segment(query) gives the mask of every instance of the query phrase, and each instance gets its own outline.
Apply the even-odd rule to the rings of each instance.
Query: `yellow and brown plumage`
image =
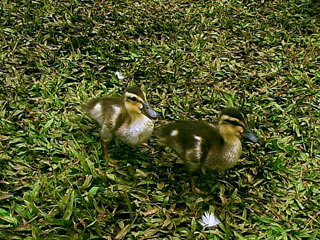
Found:
[[[157,113],[149,106],[144,92],[139,87],[133,86],[126,90],[122,97],[106,97],[88,102],[83,107],[85,111],[89,114],[91,118],[98,122],[101,127],[101,139],[104,157],[104,159],[108,157],[107,143],[115,137],[117,138],[126,144],[132,146],[132,147],[137,146],[146,141],[151,137],[154,127],[154,119],[157,119]]]
[[[240,140],[241,136],[248,138],[250,141],[255,142],[258,140],[248,128],[243,115],[236,108],[226,108],[221,113],[217,125],[215,126],[202,121],[186,120],[180,120],[176,122],[165,125],[155,130],[155,135],[167,146],[172,148],[179,156],[183,161],[190,175],[190,180],[193,191],[198,191],[195,186],[192,176],[192,172],[199,170],[203,172],[207,169],[221,171],[228,169],[234,166],[240,157],[242,150],[242,145]]]

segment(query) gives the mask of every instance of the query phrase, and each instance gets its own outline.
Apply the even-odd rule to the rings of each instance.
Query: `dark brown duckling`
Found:
[[[179,156],[183,160],[184,164],[189,172],[191,188],[195,192],[202,192],[196,188],[192,175],[195,170],[200,170],[204,173],[206,169],[211,170],[223,171],[234,166],[240,157],[242,150],[242,145],[240,140],[241,136],[246,138],[253,142],[257,142],[258,140],[248,128],[243,115],[236,108],[226,108],[221,113],[218,120],[218,124],[215,126],[202,121],[184,120],[180,120],[176,122],[165,125],[155,130],[155,135],[167,146],[172,148]]]

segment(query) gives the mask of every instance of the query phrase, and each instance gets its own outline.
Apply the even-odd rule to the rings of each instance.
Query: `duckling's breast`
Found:
[[[240,157],[242,152],[242,147],[241,143],[239,139],[236,139],[233,141],[225,144],[218,152],[217,149],[212,149],[208,154],[205,161],[204,166],[206,168],[212,170],[223,171],[228,169],[232,167],[236,164]]]
[[[150,119],[147,117],[143,115],[143,116],[135,120],[128,124],[125,124],[118,128],[116,132],[116,136],[123,142],[131,146],[137,146],[144,142],[146,142],[151,136],[153,132],[154,126],[154,122]]]

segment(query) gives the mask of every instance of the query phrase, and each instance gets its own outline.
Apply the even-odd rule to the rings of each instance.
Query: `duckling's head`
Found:
[[[139,87],[133,86],[128,88],[124,94],[124,100],[125,106],[130,115],[136,115],[143,114],[145,115],[151,119],[157,119],[157,114],[149,105],[146,99],[146,97],[144,93]]]
[[[244,116],[241,112],[234,108],[225,108],[221,113],[218,122],[218,124],[221,135],[226,137],[226,138],[235,136],[239,138],[244,137],[253,142],[258,142],[258,138],[248,129],[246,121]]]

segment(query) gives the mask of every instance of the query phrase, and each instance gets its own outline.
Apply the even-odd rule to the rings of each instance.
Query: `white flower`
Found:
[[[124,78],[125,77],[121,75],[120,72],[116,71],[115,74],[116,76],[119,80],[123,80]]]
[[[214,216],[214,213],[205,212],[203,216],[202,217],[202,221],[204,221],[199,223],[204,227],[212,227],[216,226],[220,223],[219,219]]]

